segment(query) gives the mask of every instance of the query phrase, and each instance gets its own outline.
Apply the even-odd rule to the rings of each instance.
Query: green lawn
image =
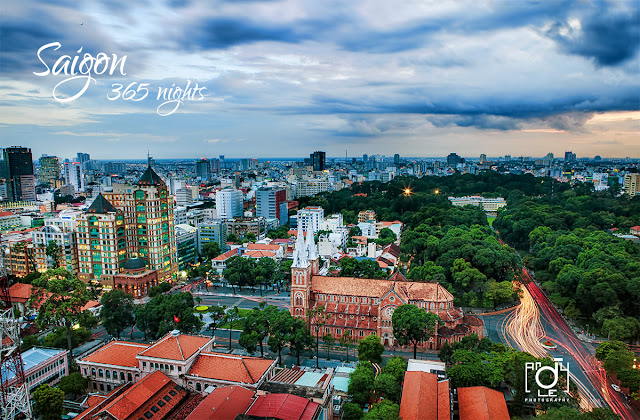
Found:
[[[490,226],[492,226],[492,225],[496,218],[496,216],[487,216],[487,220]]]

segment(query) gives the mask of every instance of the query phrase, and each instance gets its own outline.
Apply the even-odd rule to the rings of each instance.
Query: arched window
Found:
[[[118,372],[114,370],[113,373],[113,379],[118,379]]]
[[[120,380],[123,381],[125,380],[125,377],[124,372],[120,372]]]
[[[128,381],[131,382],[133,381],[132,376],[132,374],[130,373],[128,373],[127,376]]]
[[[201,385],[198,381],[198,383],[196,383],[196,391],[201,391]]]
[[[111,375],[111,372],[109,370],[105,370],[105,377],[108,379],[110,379]]]
[[[444,308],[444,304],[442,303],[440,303],[439,306],[440,309],[443,309]]]
[[[92,368],[92,376],[95,377],[96,375],[96,369],[94,368]]]
[[[102,378],[103,376],[103,371],[104,370],[100,369],[98,371],[98,376]]]

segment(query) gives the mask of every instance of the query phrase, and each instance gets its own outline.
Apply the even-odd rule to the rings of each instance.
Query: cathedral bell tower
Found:
[[[299,229],[297,238],[294,249],[293,258],[293,263],[291,267],[291,291],[290,295],[291,303],[290,308],[292,316],[307,320],[307,315],[309,307],[311,285],[312,265],[307,258],[306,246],[302,229]]]

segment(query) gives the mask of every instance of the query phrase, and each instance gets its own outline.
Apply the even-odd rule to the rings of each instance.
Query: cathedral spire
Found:
[[[301,228],[299,228],[297,238],[294,249],[293,256],[293,261],[292,268],[306,268],[309,264],[306,253],[304,236],[303,232]]]
[[[305,253],[308,260],[315,260],[317,257],[317,250],[313,233],[311,230],[308,230],[305,245]]]

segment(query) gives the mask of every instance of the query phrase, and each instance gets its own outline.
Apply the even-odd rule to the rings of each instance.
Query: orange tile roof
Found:
[[[101,303],[97,301],[93,300],[90,300],[83,306],[82,311],[97,307],[101,305]]]
[[[217,353],[202,352],[189,370],[188,375],[196,376],[217,380],[248,384],[255,384],[269,369],[275,360]]]
[[[260,395],[256,401],[247,412],[247,415],[259,418],[275,418],[283,420],[312,420],[316,415],[316,411],[318,410],[319,404],[302,397],[290,394],[272,393],[274,394]]]
[[[438,302],[453,301],[453,296],[442,285],[435,283],[409,282],[396,282],[389,280],[381,280],[358,278],[344,277],[312,276],[312,291],[316,293],[352,296],[381,297],[392,287],[401,295],[404,294],[408,299],[413,300],[433,301]]]
[[[250,251],[246,251],[243,255],[243,257],[252,258],[264,258],[262,257],[272,258],[276,255],[275,254],[274,252],[258,250],[252,250]]]
[[[237,248],[226,252],[212,259],[214,261],[225,261],[230,258],[234,256],[238,256],[239,254],[238,250]]]
[[[19,283],[15,283],[9,287],[9,295],[12,302],[25,302],[31,297],[32,285],[30,284]]]
[[[214,340],[210,337],[196,336],[180,334],[175,337],[170,333],[144,351],[140,353],[140,356],[152,357],[157,358],[183,361],[188,359],[201,348]]]
[[[400,409],[400,417],[404,420],[449,420],[451,411],[448,380],[444,381],[438,382],[437,375],[431,373],[419,371],[407,371],[405,374]]]
[[[501,392],[482,386],[464,387],[458,388],[458,393],[460,420],[509,420],[509,415],[504,396]]]
[[[274,251],[278,251],[281,247],[278,245],[264,244],[260,244],[250,243],[252,244],[248,244],[247,249],[250,250],[261,250]]]
[[[13,212],[9,211],[0,211],[0,217],[12,216],[16,216],[15,215]]]
[[[213,390],[193,411],[185,420],[222,420],[233,419],[239,414],[245,413],[253,401],[255,392],[241,386],[229,386],[225,387],[219,387]]]
[[[161,398],[166,393],[176,385],[173,381],[160,371],[155,371],[154,373],[147,375],[113,400],[110,404],[106,405],[100,412],[107,412],[114,418],[120,420],[128,419],[140,408],[152,399]],[[173,406],[177,405],[181,399],[174,397],[162,407],[166,410],[169,409],[168,405]],[[182,396],[184,396],[184,390],[181,390]]]
[[[83,358],[82,360],[88,362],[127,367],[138,367],[139,363],[136,357],[138,354],[148,348],[148,344],[120,341],[112,341],[103,347]]]

